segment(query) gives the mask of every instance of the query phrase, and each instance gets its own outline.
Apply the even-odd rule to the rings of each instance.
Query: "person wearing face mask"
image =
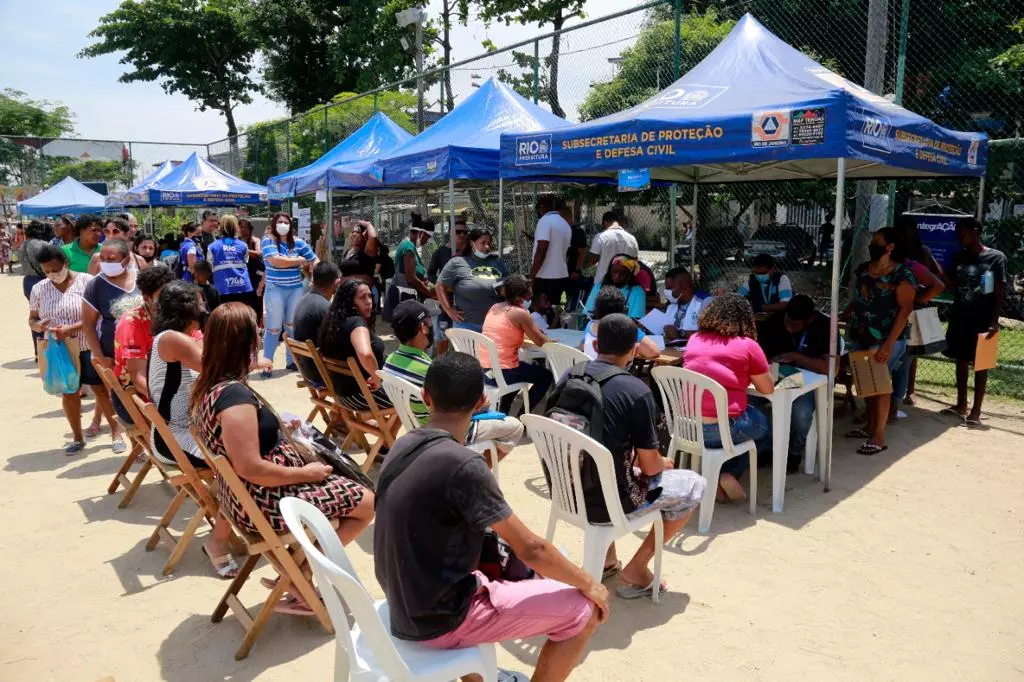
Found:
[[[459,218],[454,221],[454,253],[450,243],[450,239],[447,235],[442,244],[432,254],[427,270],[427,275],[429,282],[435,285],[435,293],[440,296],[437,290],[438,278],[444,268],[455,255],[461,254],[465,251],[468,232],[468,226],[464,218]],[[445,333],[454,323],[438,302],[440,312],[432,316],[434,327],[435,347],[435,355],[443,354],[448,348],[448,342]]]
[[[265,309],[264,358],[273,363],[275,352],[280,341],[282,329],[291,336],[294,332],[293,318],[295,309],[303,295],[303,276],[301,268],[308,263],[316,264],[318,258],[305,241],[295,236],[295,226],[287,213],[275,213],[268,224],[273,227],[261,242],[261,250],[265,267],[266,283],[264,293]],[[286,350],[286,368],[297,369],[290,352]],[[266,369],[261,374],[265,378],[272,376],[270,370]]]
[[[751,266],[753,270],[746,282],[740,285],[738,293],[749,300],[755,314],[778,312],[785,309],[788,302],[793,295],[791,282],[787,275],[776,269],[775,259],[769,254],[760,254],[753,259]]]
[[[91,357],[83,328],[83,296],[87,286],[93,278],[89,274],[73,272],[69,268],[69,261],[63,249],[48,245],[39,252],[39,262],[45,278],[33,286],[29,299],[29,325],[34,333],[52,333],[58,340],[75,339],[79,349],[79,373],[80,385],[91,385],[96,389],[102,389],[102,383],[91,362]],[[74,455],[84,450],[85,442],[81,420],[81,392],[77,389],[62,396],[63,410],[72,432],[72,442],[65,447],[65,454]]]
[[[875,350],[874,361],[887,365],[890,372],[896,371],[905,358],[908,318],[913,310],[916,280],[910,269],[905,264],[898,233],[894,228],[888,227],[876,231],[869,246],[870,262],[860,265],[856,272],[854,296],[844,315],[849,321],[847,332],[851,350]],[[865,439],[856,452],[865,455],[875,455],[887,449],[885,430],[888,419],[891,393],[866,398],[867,408],[867,423],[865,428],[853,430],[845,434],[848,438]]]
[[[130,228],[126,221],[118,217],[107,219],[103,227],[104,244],[109,240],[122,240],[129,244],[133,243],[130,237]],[[129,254],[127,268],[136,273],[146,269],[150,264],[134,251]],[[89,267],[89,274],[96,275],[100,272],[100,258],[98,252],[91,259]]]
[[[71,242],[64,245],[63,249],[68,259],[70,271],[88,274],[92,258],[100,249],[100,239],[102,235],[103,221],[99,216],[91,214],[80,215],[74,226],[75,239]]]
[[[668,271],[665,276],[665,297],[669,304],[665,312],[674,320],[673,324],[665,326],[663,330],[664,337],[666,342],[677,341],[683,341],[698,330],[698,317],[701,309],[711,296],[707,292],[696,289],[691,275],[685,268],[677,267]]]
[[[587,300],[586,311],[592,317],[597,296],[601,288],[605,286],[612,286],[620,289],[626,298],[627,304],[627,314],[636,321],[646,314],[646,292],[641,284],[636,280],[641,271],[640,263],[636,258],[625,254],[619,254],[612,259],[604,279],[596,281]]]
[[[221,217],[219,231],[220,237],[209,246],[206,257],[212,268],[212,283],[217,292],[220,303],[239,301],[247,304],[253,291],[246,262],[248,257],[248,246],[238,238],[239,224],[236,216],[228,214]]]
[[[467,242],[462,254],[451,259],[441,272],[436,287],[438,301],[442,309],[453,322],[454,328],[471,330],[480,333],[489,310],[502,299],[499,291],[501,283],[508,277],[508,267],[497,254],[491,252],[493,239],[490,229],[473,227],[469,232]]]
[[[436,297],[435,291],[426,278],[427,273],[421,259],[419,251],[435,234],[435,226],[432,220],[419,218],[418,214],[413,214],[413,222],[406,237],[396,248],[394,254],[395,274],[388,289],[382,315],[384,321],[391,322],[391,313],[397,304],[409,296],[404,290],[412,290],[420,300]]]
[[[156,260],[157,252],[157,243],[154,237],[140,233],[134,240],[134,253],[141,258],[146,264],[147,268],[154,265],[161,265],[160,261]]]
[[[115,353],[115,336],[117,317],[115,313],[119,299],[126,296],[135,297],[140,295],[137,283],[137,273],[128,269],[131,253],[128,244],[120,239],[110,239],[105,241],[99,255],[100,275],[90,281],[83,294],[83,321],[87,342],[93,358],[106,367],[113,370]],[[112,449],[116,453],[124,452],[125,444],[121,441],[118,423],[115,419],[110,396],[102,386],[96,386],[97,400],[111,425],[113,441]]]
[[[397,350],[388,355],[383,367],[383,371],[408,381],[422,388],[432,360],[427,350],[436,342],[429,310],[421,302],[409,300],[399,304],[394,311],[392,327],[396,338],[400,344]],[[491,440],[497,444],[499,462],[521,441],[524,430],[522,423],[517,419],[506,416],[498,419],[481,419],[472,421],[466,440],[467,444]],[[429,410],[422,400],[415,398],[409,403],[421,427],[429,421]]]
[[[204,252],[201,248],[198,236],[199,229],[195,222],[188,222],[182,225],[182,238],[179,250],[178,267],[178,275],[184,282],[194,282],[193,269],[197,262],[204,260]]]

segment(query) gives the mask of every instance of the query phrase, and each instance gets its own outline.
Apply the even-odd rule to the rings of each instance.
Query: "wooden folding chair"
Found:
[[[363,472],[368,472],[383,446],[392,447],[397,437],[397,433],[401,426],[399,415],[394,408],[380,408],[366,382],[362,372],[355,358],[348,358],[346,362],[329,359],[316,351],[319,366],[334,405],[335,415],[340,417],[349,432],[340,446],[344,451],[351,442],[355,442],[366,451],[367,457],[362,466]],[[331,374],[347,376],[355,380],[369,409],[365,410],[353,410],[342,403],[331,379]],[[367,442],[366,435],[372,436],[376,439],[372,446]]]
[[[303,370],[303,363],[297,358],[304,358],[311,361],[319,367],[316,348],[311,341],[299,342],[285,335],[285,341],[287,348],[295,359],[302,378],[297,384],[297,388],[307,388],[313,408],[306,420],[311,424],[318,415],[323,419],[326,426],[325,435],[330,436],[342,422],[332,423],[331,413],[335,410],[325,383],[321,378],[307,376]]]
[[[116,396],[131,417],[131,423],[127,423],[115,413],[130,447],[129,452],[107,489],[108,494],[113,494],[123,485],[125,491],[118,506],[123,509],[130,504],[149,471],[155,466],[165,480],[171,479],[164,465],[153,456],[150,443],[150,424],[138,410],[133,402],[134,392],[129,393],[115,376],[112,370],[93,360],[93,364],[112,397]],[[130,468],[138,461],[142,461],[141,467],[134,477],[129,477]]]
[[[132,396],[134,406],[156,429],[172,454],[180,473],[170,477],[169,482],[178,490],[146,545],[146,551],[153,551],[163,538],[171,546],[171,554],[162,571],[164,576],[172,573],[204,519],[213,527],[219,508],[214,494],[208,487],[208,482],[214,479],[213,469],[196,469],[181,448],[166,422],[153,403],[144,402],[137,396]],[[176,539],[168,528],[187,499],[193,500],[197,507],[197,512],[189,521],[181,536]]]
[[[212,470],[223,479],[259,532],[256,536],[241,527],[221,508],[218,513],[231,524],[234,531],[241,540],[246,558],[212,614],[212,622],[220,622],[230,609],[238,619],[246,633],[235,655],[236,660],[245,659],[278,603],[292,585],[311,608],[317,619],[329,634],[334,634],[333,625],[323,602],[302,568],[306,563],[305,555],[296,539],[289,533],[277,533],[256,503],[226,457],[212,455],[194,427],[191,433]],[[237,596],[261,557],[265,557],[278,574],[278,578],[254,618]],[[336,520],[331,526],[337,527]]]

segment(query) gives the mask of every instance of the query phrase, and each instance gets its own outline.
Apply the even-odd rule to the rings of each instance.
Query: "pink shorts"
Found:
[[[492,582],[480,573],[475,572],[480,584],[465,619],[457,629],[432,640],[420,642],[426,646],[439,649],[460,648],[545,635],[552,641],[558,642],[570,639],[582,632],[592,617],[594,605],[579,590],[563,583],[548,579],[538,579],[515,582]]]

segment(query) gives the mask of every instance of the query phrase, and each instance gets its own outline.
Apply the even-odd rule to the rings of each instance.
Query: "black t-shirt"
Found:
[[[278,421],[269,409],[262,406],[256,396],[250,388],[241,383],[233,383],[226,387],[214,403],[214,413],[219,414],[226,409],[239,405],[251,405],[257,408],[257,427],[260,453],[261,457],[267,457],[282,439]]]
[[[301,298],[296,307],[293,318],[294,331],[291,338],[299,342],[311,341],[316,345],[321,324],[329,309],[330,303],[324,295],[312,289]],[[307,378],[322,381],[319,371],[312,359],[296,356],[302,375]]]
[[[350,250],[345,253],[343,258],[339,264],[339,268],[343,277],[363,276],[372,280],[375,275],[375,270],[378,263],[378,258],[369,255],[363,250],[354,251]]]
[[[758,325],[758,341],[768,359],[787,353],[797,352],[816,358],[827,357],[829,353],[829,319],[820,313],[815,313],[809,326],[802,334],[792,335],[785,328],[785,311],[774,313]]]
[[[570,275],[577,270],[579,249],[587,247],[587,239],[585,230],[577,226],[571,226],[572,231],[569,248],[567,250],[566,259],[568,270]]]
[[[954,286],[952,291],[954,299],[953,314],[960,320],[970,320],[975,331],[980,332],[985,331],[992,320],[996,303],[995,290],[1000,282],[1005,284],[1007,280],[1006,267],[1007,257],[999,250],[986,248],[979,255],[967,250],[962,250],[953,255],[948,274]]]
[[[368,325],[362,317],[357,315],[347,318],[342,324],[341,333],[336,339],[331,339],[329,344],[319,349],[324,356],[344,363],[347,359],[356,355],[351,339],[352,333],[358,328],[363,327],[369,329],[371,344],[372,351],[379,367],[383,367],[384,361],[384,343]],[[354,395],[359,394],[360,390],[356,380],[346,375],[335,375],[331,377],[336,392],[340,395]]]
[[[439,276],[444,267],[452,257],[452,251],[450,245],[442,245],[436,249],[431,258],[427,270],[427,278],[432,283],[436,283]]]
[[[631,497],[646,490],[646,481],[636,476],[633,467],[638,465],[634,449],[658,449],[660,444],[656,428],[657,407],[651,390],[643,381],[633,375],[625,374],[610,378],[602,387],[604,414],[603,443],[613,456],[620,499],[626,514],[637,508]],[[587,517],[592,522],[607,522],[609,518],[603,497],[598,490],[593,495],[586,495]],[[605,369],[609,365],[601,361],[592,361],[588,366]]]
[[[375,573],[389,603],[392,635],[400,639],[418,641],[433,639],[456,629],[464,619],[478,584],[473,572],[478,566],[485,531],[490,525],[511,517],[512,511],[504,499],[497,483],[480,456],[450,438],[442,438],[427,446],[393,482],[377,503],[374,542]],[[382,472],[426,438],[443,432],[434,429],[420,428],[400,438],[392,448]]]
[[[220,305],[220,295],[216,288],[211,284],[207,283],[197,285],[202,292],[206,305],[207,311],[212,313],[214,309]]]

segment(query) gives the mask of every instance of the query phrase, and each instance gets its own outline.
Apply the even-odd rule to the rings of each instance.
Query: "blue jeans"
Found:
[[[729,419],[730,431],[733,443],[737,444],[753,440],[759,454],[771,451],[771,431],[769,417],[752,404],[748,404],[746,410],[738,416]],[[749,466],[749,456],[743,455],[729,460],[722,465],[721,472],[730,474],[739,479]],[[703,428],[704,443],[706,447],[716,449],[722,447],[721,435],[717,423],[704,423]]]
[[[293,317],[295,309],[303,294],[302,286],[290,287],[280,287],[268,282],[265,288],[264,297],[265,312],[264,357],[272,361],[279,343],[282,329],[290,335],[294,333]],[[286,351],[286,362],[290,364],[293,360],[291,353]]]
[[[455,329],[463,329],[473,331],[478,333],[482,333],[482,325],[479,325],[462,321],[464,322],[453,322],[451,326]]]
[[[553,381],[551,372],[542,366],[521,362],[518,367],[501,370],[507,384],[523,382],[531,383],[532,385],[529,391],[529,398],[531,411],[536,411],[541,401],[545,396]],[[512,396],[508,396],[499,406],[499,410],[507,414],[511,404]],[[491,379],[486,379],[487,383],[492,386],[496,383]]]
[[[913,362],[913,357],[903,352],[899,365],[892,371],[893,392],[892,399],[897,408],[907,395],[910,381],[910,375]],[[890,367],[894,367],[890,360]]]

